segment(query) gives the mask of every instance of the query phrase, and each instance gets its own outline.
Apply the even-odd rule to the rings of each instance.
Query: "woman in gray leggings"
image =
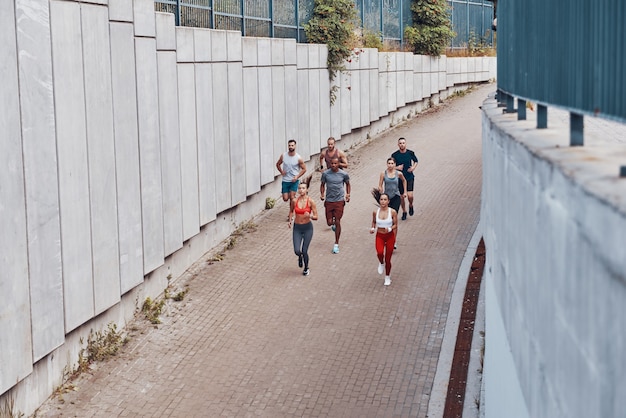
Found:
[[[298,263],[299,267],[304,267],[302,275],[309,276],[309,261],[308,248],[313,236],[313,226],[311,221],[319,219],[315,202],[308,196],[308,189],[312,176],[309,176],[299,184],[297,193],[291,206],[293,210],[289,215],[289,224],[290,228],[293,219],[293,241],[294,251],[298,258]],[[295,212],[295,219],[293,216]]]

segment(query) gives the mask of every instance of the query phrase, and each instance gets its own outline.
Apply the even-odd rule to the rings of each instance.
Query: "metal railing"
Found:
[[[498,5],[498,46],[498,99],[509,112],[518,112],[518,119],[526,119],[526,101],[537,102],[537,128],[547,128],[547,106],[554,106],[570,111],[570,145],[583,145],[584,115],[593,115],[626,123],[626,100],[623,92],[626,87],[626,31],[623,23],[626,19],[626,3],[622,0],[553,0],[549,2],[538,0],[513,1],[501,0]],[[519,103],[515,110],[515,97]]]
[[[244,36],[292,38],[300,42],[307,42],[303,26],[310,20],[315,4],[314,0],[155,0],[155,11],[174,13],[176,25],[241,31]],[[379,34],[384,42],[401,48],[404,43],[404,28],[412,24],[411,0],[354,0],[363,29]],[[486,42],[491,46],[493,38],[488,29],[493,18],[493,3],[489,0],[448,0],[452,10],[453,29],[459,34],[452,42],[452,46],[465,46],[475,38]]]

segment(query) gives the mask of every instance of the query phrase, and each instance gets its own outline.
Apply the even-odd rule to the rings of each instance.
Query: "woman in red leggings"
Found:
[[[397,212],[393,208],[389,207],[389,196],[385,193],[381,193],[378,200],[379,204],[379,208],[373,211],[372,222],[372,226],[370,232],[372,234],[376,233],[375,246],[379,263],[378,268],[378,274],[385,272],[385,276],[384,285],[387,286],[391,284],[390,273],[392,265],[391,260],[394,248],[395,240],[395,230],[397,230]]]

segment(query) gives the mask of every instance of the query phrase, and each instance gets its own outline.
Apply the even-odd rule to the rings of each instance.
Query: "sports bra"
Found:
[[[376,220],[376,224],[377,228],[389,228],[393,226],[393,219],[391,213],[391,208],[387,208],[387,218],[385,219],[380,219],[379,216],[380,209],[381,208],[377,209]]]
[[[306,205],[304,208],[300,208],[298,205],[299,200],[296,200],[294,207],[294,210],[296,214],[302,215],[306,213],[310,213],[311,211],[311,207],[309,202],[309,198],[307,196]]]

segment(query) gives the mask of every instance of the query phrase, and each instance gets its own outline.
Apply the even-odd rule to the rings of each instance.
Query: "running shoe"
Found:
[[[401,219],[404,220],[408,219],[407,218],[407,213],[405,212],[403,212],[402,217]]]
[[[394,244],[394,250],[397,249],[397,244]]]
[[[414,210],[413,206],[410,206],[409,211],[409,215],[412,216],[414,215]]]
[[[301,268],[303,265],[303,255],[301,254],[299,254],[298,259],[298,266]]]
[[[389,286],[391,283],[391,281],[390,276],[385,276],[384,284],[385,286]]]
[[[310,272],[311,271],[307,268],[304,269],[302,274],[305,276],[308,276]]]
[[[338,244],[334,244],[332,251],[333,254],[335,254],[339,253],[339,246]]]
[[[336,228],[335,224],[332,224],[331,226],[331,230],[334,231],[336,230]]]
[[[377,273],[382,275],[384,271],[384,263],[379,263],[377,271],[379,272]]]

